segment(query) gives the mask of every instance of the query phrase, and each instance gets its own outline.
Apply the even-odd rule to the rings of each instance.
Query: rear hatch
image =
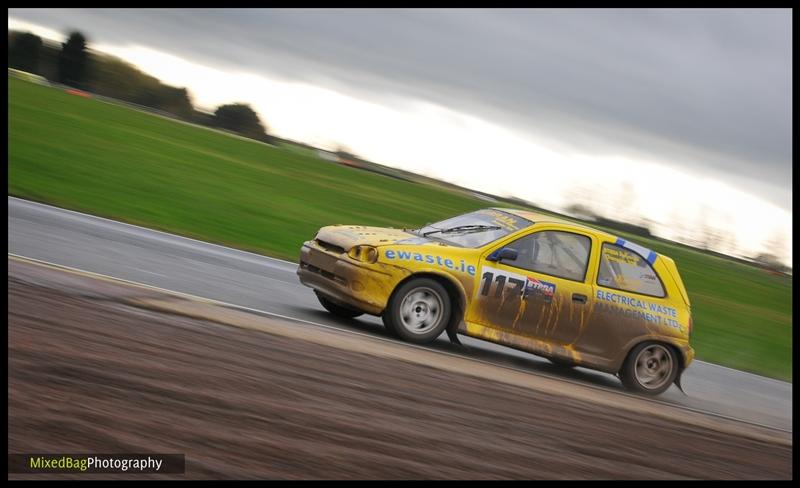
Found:
[[[677,269],[677,267],[673,259],[663,255],[659,255],[662,260],[664,261],[665,267],[672,278],[676,284],[685,303],[686,303],[687,307],[691,307],[691,306],[688,294],[683,282]]]

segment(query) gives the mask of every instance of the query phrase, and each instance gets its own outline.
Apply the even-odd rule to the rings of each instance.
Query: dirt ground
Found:
[[[166,299],[159,293],[9,262],[8,292],[9,386],[9,453],[44,452],[177,452],[186,454],[186,475],[123,475],[128,478],[422,479],[426,478],[595,479],[705,478],[792,479],[792,447],[641,413],[615,410],[609,406],[386,357],[369,354],[132,305],[132,300]],[[85,479],[100,475],[27,475],[9,474],[9,478],[77,477]]]

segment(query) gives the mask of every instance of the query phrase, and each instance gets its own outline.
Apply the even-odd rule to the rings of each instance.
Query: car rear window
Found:
[[[597,281],[599,285],[620,290],[656,297],[664,297],[665,293],[662,283],[658,275],[649,263],[637,253],[629,249],[610,243],[603,243],[600,261],[600,268]]]

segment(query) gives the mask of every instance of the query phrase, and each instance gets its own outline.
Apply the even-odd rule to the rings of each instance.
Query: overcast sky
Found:
[[[482,180],[479,170],[456,171],[456,163],[445,161],[467,153],[453,144],[474,145],[479,134],[496,135],[495,143],[515,150],[472,151],[486,157],[507,160],[507,171],[530,178],[529,190],[518,182],[507,191],[535,202],[563,207],[579,190],[618,194],[623,187],[636,196],[638,207],[662,209],[644,217],[659,221],[680,206],[686,195],[704,191],[718,199],[758,200],[762,214],[773,213],[772,225],[761,232],[767,237],[791,233],[791,59],[792,29],[790,10],[213,10],[118,10],[9,9],[9,21],[22,21],[58,31],[81,29],[93,44],[125,57],[170,83],[184,81],[199,105],[231,101],[248,93],[265,122],[276,134],[322,144],[342,143],[366,157],[489,191],[498,191],[503,185]],[[306,115],[307,124],[292,120],[284,103],[289,95],[318,102],[316,111],[294,99],[296,112]],[[228,78],[250,86],[231,94],[235,85],[217,86],[216,95],[208,80]],[[560,196],[532,191],[535,185],[554,180]],[[724,210],[731,202],[695,201],[693,215],[701,207]],[[671,205],[648,203],[648,192],[675,201]],[[279,99],[258,98],[260,89],[288,94]],[[321,110],[351,113],[341,124]],[[442,136],[428,138],[415,132],[421,126]],[[740,224],[735,215],[720,215],[717,220]],[[420,139],[417,152],[397,147],[413,144]],[[187,74],[204,72],[206,84]],[[176,70],[186,61],[183,78]],[[414,154],[437,154],[436,160]],[[521,150],[534,159],[520,157]]]

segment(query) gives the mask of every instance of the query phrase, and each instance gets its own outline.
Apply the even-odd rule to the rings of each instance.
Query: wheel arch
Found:
[[[394,288],[386,303],[390,303],[396,292],[402,285],[411,280],[418,278],[429,278],[434,280],[443,286],[447,292],[451,300],[451,308],[452,310],[449,321],[446,327],[446,332],[452,343],[460,344],[457,335],[458,329],[463,319],[467,304],[467,297],[463,285],[456,279],[452,276],[444,273],[433,271],[419,271],[411,274],[402,279]]]
[[[459,310],[463,312],[466,307],[466,293],[462,285],[454,278],[448,274],[430,271],[422,271],[413,273],[405,277],[396,284],[389,297],[387,304],[391,300],[398,289],[407,282],[419,278],[429,278],[438,282],[444,286],[453,302],[453,304],[458,306]]]

